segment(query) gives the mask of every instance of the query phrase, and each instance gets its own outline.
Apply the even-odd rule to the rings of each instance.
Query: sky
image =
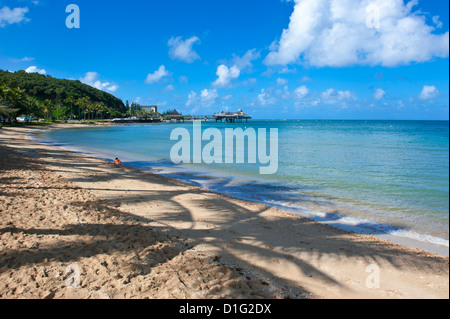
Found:
[[[258,119],[352,119],[449,120],[449,2],[445,0],[263,0],[124,0],[0,0],[0,69],[12,71],[22,70],[50,75],[56,78],[74,79],[108,92],[125,101],[158,106],[160,111],[176,109],[184,114],[211,115],[216,112],[243,110]],[[71,3],[77,5],[79,16],[70,8]]]

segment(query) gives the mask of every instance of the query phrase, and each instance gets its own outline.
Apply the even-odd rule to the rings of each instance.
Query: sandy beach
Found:
[[[261,298],[304,298],[325,299],[348,298],[449,298],[448,257],[396,244],[367,235],[355,234],[255,203],[240,200],[127,166],[117,168],[111,163],[77,153],[28,141],[25,135],[43,128],[29,127],[25,128],[4,128],[0,130],[0,282],[0,298]],[[70,280],[76,274],[80,284],[73,288]]]

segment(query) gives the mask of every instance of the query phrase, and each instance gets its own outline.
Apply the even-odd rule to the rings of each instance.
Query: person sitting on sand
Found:
[[[117,157],[114,162],[114,165],[117,167],[121,167],[122,165],[122,163]]]

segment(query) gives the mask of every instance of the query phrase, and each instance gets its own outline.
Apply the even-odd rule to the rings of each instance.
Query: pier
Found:
[[[243,122],[248,122],[248,119],[251,119],[252,117],[244,112],[240,109],[239,108],[238,112],[228,112],[214,113],[213,118],[214,118],[216,122],[223,122],[224,120],[228,123]]]
[[[215,113],[212,115],[182,115],[176,110],[161,116],[159,115],[157,116],[152,114],[148,115],[139,115],[138,117],[120,118],[116,118],[110,121],[114,123],[124,124],[127,123],[156,123],[165,122],[184,123],[185,121],[200,120],[205,122],[210,121],[232,123],[236,123],[249,122],[247,121],[253,117],[239,109],[238,112],[227,112]]]

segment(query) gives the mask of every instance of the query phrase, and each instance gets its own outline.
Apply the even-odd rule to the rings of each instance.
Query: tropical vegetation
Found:
[[[69,80],[57,79],[50,76],[20,71],[14,73],[0,70],[0,114],[2,122],[22,116],[29,122],[35,119],[43,119],[47,122],[51,121],[75,119],[82,120],[105,119],[127,115],[130,111],[121,100],[108,93],[87,85],[75,80]]]

